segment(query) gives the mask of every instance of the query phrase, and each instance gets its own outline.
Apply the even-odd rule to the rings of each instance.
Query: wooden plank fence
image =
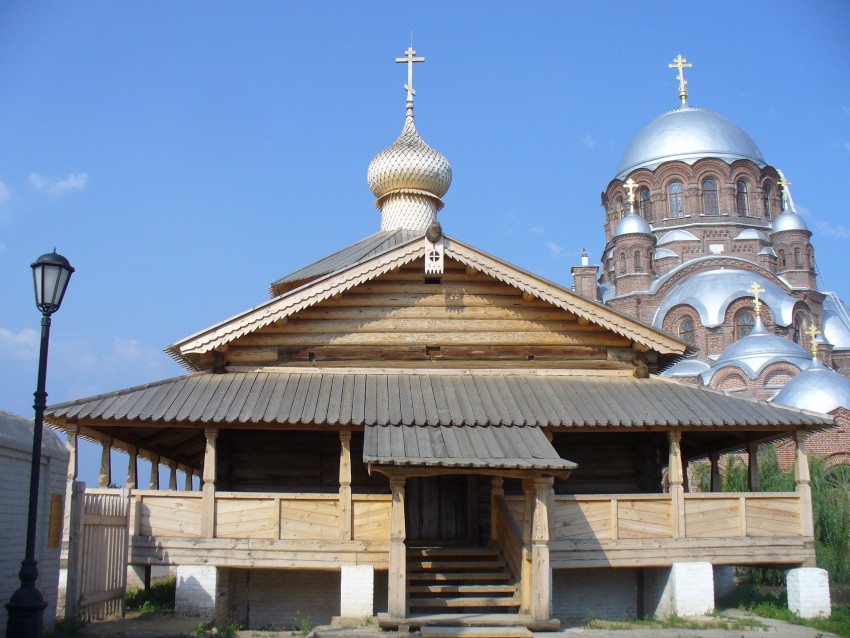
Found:
[[[127,573],[130,491],[126,489],[102,489],[86,490],[84,482],[74,482],[72,490],[66,595],[66,617],[78,616],[86,621],[124,614]]]

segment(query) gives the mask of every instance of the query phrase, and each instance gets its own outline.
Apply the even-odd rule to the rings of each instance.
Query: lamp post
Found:
[[[38,573],[35,549],[43,423],[43,417],[47,394],[45,390],[47,360],[51,315],[60,307],[70,278],[74,270],[66,258],[54,252],[43,255],[31,265],[33,271],[36,305],[42,313],[40,350],[37,385],[33,407],[35,411],[26,542],[26,554],[19,573],[21,585],[12,595],[6,606],[8,613],[6,635],[10,637],[37,638],[42,634],[43,612],[47,604],[36,586]]]

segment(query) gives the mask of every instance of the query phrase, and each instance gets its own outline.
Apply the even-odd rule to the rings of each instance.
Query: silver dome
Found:
[[[691,164],[704,157],[714,157],[730,162],[740,159],[748,159],[761,166],[765,165],[762,153],[750,136],[734,123],[714,112],[698,108],[684,106],[657,117],[634,138],[621,159],[616,178],[622,179],[638,168],[654,169],[663,162],[678,160]]]
[[[764,247],[756,254],[761,255],[768,255],[773,257],[777,256],[775,251],[773,247],[769,245]]]
[[[765,234],[758,230],[753,228],[749,228],[744,230],[735,237],[734,240],[749,240],[754,239],[759,240],[765,242],[769,242],[768,238]]]
[[[808,227],[802,217],[793,211],[786,210],[776,217],[772,224],[771,234],[786,231],[808,231]]]
[[[784,388],[777,394],[773,401],[788,406],[824,413],[828,413],[839,407],[850,409],[850,379],[824,366],[821,362],[814,360],[810,368],[798,375],[786,384]]]
[[[828,342],[836,348],[850,348],[850,309],[838,297],[834,292],[825,292],[826,296],[823,303],[823,329],[824,335]]]
[[[666,233],[658,241],[658,246],[677,241],[700,241],[697,237],[688,231],[680,229],[676,229]]]
[[[697,359],[684,359],[679,361],[671,366],[660,372],[660,376],[671,378],[694,377],[709,369],[709,364]]]
[[[751,334],[738,340],[726,348],[708,370],[701,374],[704,383],[708,384],[713,376],[722,368],[731,367],[740,367],[750,378],[755,379],[769,365],[776,362],[788,362],[803,370],[809,369],[812,361],[811,355],[793,341],[771,333],[765,328],[762,319],[758,318]]]
[[[615,231],[615,236],[619,236],[629,234],[652,234],[652,230],[650,224],[641,217],[633,212],[629,212],[618,224]]]
[[[671,250],[667,248],[657,248],[654,253],[654,259],[657,260],[672,257],[678,258],[678,254]]]
[[[770,310],[775,322],[782,326],[791,325],[793,318],[793,310],[796,299],[772,281],[757,273],[733,269],[716,269],[702,272],[686,277],[672,288],[662,302],[653,321],[653,325],[660,328],[667,313],[676,306],[683,304],[692,306],[699,314],[701,323],[707,327],[715,327],[721,324],[729,304],[740,298],[753,296],[748,290],[755,280],[765,291],[759,298]],[[666,280],[659,279],[654,286],[663,284]]]

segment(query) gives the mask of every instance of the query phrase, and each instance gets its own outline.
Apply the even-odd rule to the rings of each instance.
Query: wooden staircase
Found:
[[[409,611],[411,615],[442,613],[475,614],[517,614],[520,606],[520,598],[516,582],[498,548],[487,548],[433,547],[433,548],[408,548],[407,574]]]

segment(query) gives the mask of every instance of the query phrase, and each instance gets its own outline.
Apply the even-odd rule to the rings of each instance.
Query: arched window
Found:
[[[794,264],[796,268],[802,268],[802,255],[800,247],[794,247]]]
[[[703,211],[705,215],[719,215],[718,205],[717,183],[712,179],[707,179],[703,184]]]
[[[739,215],[749,215],[748,192],[748,188],[747,183],[743,180],[738,180],[736,186],[736,210]]]
[[[641,253],[637,250],[634,254],[634,268],[635,272],[643,272],[642,259]]]
[[[804,345],[803,341],[807,324],[805,315],[801,312],[798,311],[794,316],[793,327],[793,341],[802,347]]]
[[[625,274],[627,271],[627,267],[626,254],[622,251],[619,255],[619,270],[620,274]]]
[[[622,197],[617,197],[614,202],[615,216],[616,219],[621,219],[625,216],[625,212],[624,201]]]
[[[815,266],[814,254],[813,247],[810,245],[807,250],[808,262],[808,267],[810,270],[814,270]]]
[[[738,312],[735,318],[735,340],[741,339],[751,333],[755,325],[755,317],[752,311],[748,310]]]
[[[777,252],[777,265],[779,269],[784,269],[786,266],[786,257],[784,249],[779,249]]]
[[[638,204],[638,214],[648,221],[652,221],[652,215],[650,197],[650,192],[648,188],[642,188],[639,193]]]
[[[684,215],[684,211],[683,188],[680,182],[677,181],[669,184],[668,191],[669,213],[671,218],[676,218]]]
[[[685,315],[678,320],[677,325],[677,333],[680,339],[686,343],[691,345],[695,345],[695,325],[693,320],[689,315]]]
[[[769,183],[764,185],[764,201],[763,199],[764,216],[766,220],[771,220],[771,208],[772,188]]]

